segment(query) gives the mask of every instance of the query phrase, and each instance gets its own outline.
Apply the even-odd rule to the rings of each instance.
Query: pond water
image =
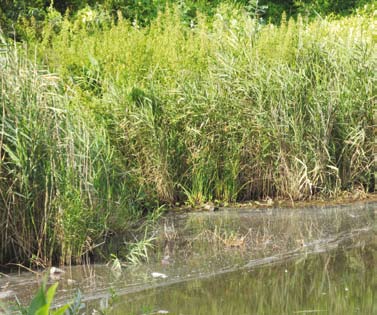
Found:
[[[60,282],[56,300],[57,305],[70,301],[78,287],[82,293],[83,308],[81,312],[87,314],[104,311],[108,314],[291,314],[377,314],[377,202],[360,202],[354,204],[326,207],[311,207],[295,209],[222,209],[217,212],[203,212],[168,215],[162,218],[154,228],[156,245],[148,263],[135,266],[128,266],[117,272],[107,265],[79,266],[66,268]],[[9,302],[17,296],[20,301],[27,303],[40,285],[42,276],[29,273],[21,273],[9,275],[0,275],[0,298]]]

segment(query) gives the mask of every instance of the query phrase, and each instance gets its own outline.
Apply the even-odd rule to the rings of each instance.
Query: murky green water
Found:
[[[328,253],[305,255],[299,258],[262,267],[242,270],[198,280],[194,280],[148,291],[142,295],[138,294],[129,295],[120,303],[114,306],[111,314],[153,314],[160,310],[169,311],[170,314],[295,314],[377,314],[377,239],[373,236],[364,235],[363,239],[369,243],[367,247],[360,244],[357,248],[349,249],[347,245],[340,245],[339,248]]]
[[[377,203],[358,203],[352,205],[322,208],[247,210],[228,209],[213,213],[196,213],[167,216],[160,221],[154,230],[157,240],[155,250],[149,262],[136,267],[126,267],[120,272],[114,272],[106,265],[82,266],[68,269],[60,281],[57,303],[63,303],[70,299],[78,287],[82,291],[85,304],[82,312],[87,314],[106,308],[108,314],[174,314],[377,314],[377,226],[376,221]],[[0,277],[0,293],[8,292],[8,302],[16,294],[22,301],[27,302],[35,291],[41,278],[29,273]],[[155,277],[155,273],[163,274],[165,277]]]

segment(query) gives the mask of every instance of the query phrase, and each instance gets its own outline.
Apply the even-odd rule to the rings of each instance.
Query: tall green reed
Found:
[[[95,32],[75,31],[73,24],[54,37],[48,46],[39,46],[41,56],[67,79],[78,83],[73,87],[87,96],[87,102],[107,102],[106,114],[113,113],[111,125],[116,130],[118,146],[128,166],[140,185],[162,202],[188,200],[192,203],[200,203],[210,199],[218,199],[231,201],[271,196],[298,199],[307,198],[317,193],[334,196],[342,190],[354,187],[367,187],[372,178],[375,167],[373,148],[375,94],[373,69],[376,65],[375,33],[372,14],[353,16],[339,20],[321,19],[309,22],[299,16],[297,20],[282,18],[281,25],[261,25],[241,9],[223,4],[210,22],[199,14],[196,23],[190,27],[181,22],[182,13],[178,7],[167,8],[148,28],[140,28],[120,19],[117,25],[105,30],[99,29]],[[95,87],[82,85],[76,80],[90,80],[92,71],[97,71],[101,85],[99,95]]]
[[[22,50],[3,41],[0,62],[1,109],[0,140],[0,205],[0,262],[32,262],[43,266],[58,261],[62,263],[81,262],[84,253],[89,253],[96,244],[104,240],[114,213],[122,214],[125,222],[131,217],[136,206],[129,203],[130,195],[137,199],[138,190],[124,187],[128,180],[124,170],[114,160],[114,150],[110,144],[106,129],[94,121],[89,110],[74,102],[66,91],[68,87],[55,75],[29,61],[25,56]]]
[[[154,208],[159,203],[188,202],[196,205],[211,200],[235,201],[270,197],[296,200],[322,196],[337,196],[341,191],[356,189],[374,189],[371,184],[376,171],[375,142],[376,33],[373,13],[339,19],[319,19],[309,22],[303,17],[288,20],[283,16],[281,25],[262,25],[241,9],[222,4],[211,21],[199,14],[191,26],[182,22],[182,11],[177,7],[169,7],[145,28],[124,20],[119,13],[117,23],[103,25],[81,20],[58,19],[53,31],[49,25],[39,40],[30,33],[29,52],[36,52],[36,60],[45,64],[61,78],[41,71],[20,54],[19,50],[7,48],[1,59],[2,112],[1,155],[2,248],[3,257],[42,257],[50,259],[56,254],[66,261],[90,250],[99,238],[106,237],[106,231],[126,229],[129,225],[128,217]],[[15,233],[17,227],[23,227],[21,233]]]

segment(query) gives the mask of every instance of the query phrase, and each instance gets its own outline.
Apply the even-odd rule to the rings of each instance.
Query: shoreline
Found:
[[[192,212],[201,211],[212,211],[207,209],[211,205],[219,208],[243,209],[247,208],[254,209],[277,208],[287,208],[291,209],[296,208],[303,208],[317,206],[328,206],[347,205],[360,202],[377,202],[377,192],[369,193],[357,191],[355,192],[344,192],[341,196],[325,198],[321,197],[304,200],[298,200],[298,201],[286,199],[271,199],[271,198],[232,203],[216,202],[209,202],[195,206],[185,205],[174,207],[168,207],[166,212],[175,213],[182,211]]]

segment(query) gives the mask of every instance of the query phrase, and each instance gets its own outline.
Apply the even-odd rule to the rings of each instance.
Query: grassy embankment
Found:
[[[374,189],[372,181],[375,172],[376,138],[376,16],[372,12],[339,19],[319,19],[309,22],[300,17],[287,21],[283,18],[281,25],[260,25],[242,10],[221,5],[211,21],[200,15],[191,27],[181,22],[181,12],[175,8],[168,9],[154,20],[149,27],[141,28],[119,18],[116,25],[97,12],[85,8],[73,21],[51,10],[42,31],[35,32],[32,23],[26,29],[29,49],[3,44],[0,61],[1,103],[0,174],[0,263],[33,259],[34,263],[77,262],[97,244],[105,240],[109,231],[125,231],[132,218],[159,205],[180,202],[198,204],[214,199],[231,202],[269,197],[301,200],[317,196],[336,197],[342,190]]]

